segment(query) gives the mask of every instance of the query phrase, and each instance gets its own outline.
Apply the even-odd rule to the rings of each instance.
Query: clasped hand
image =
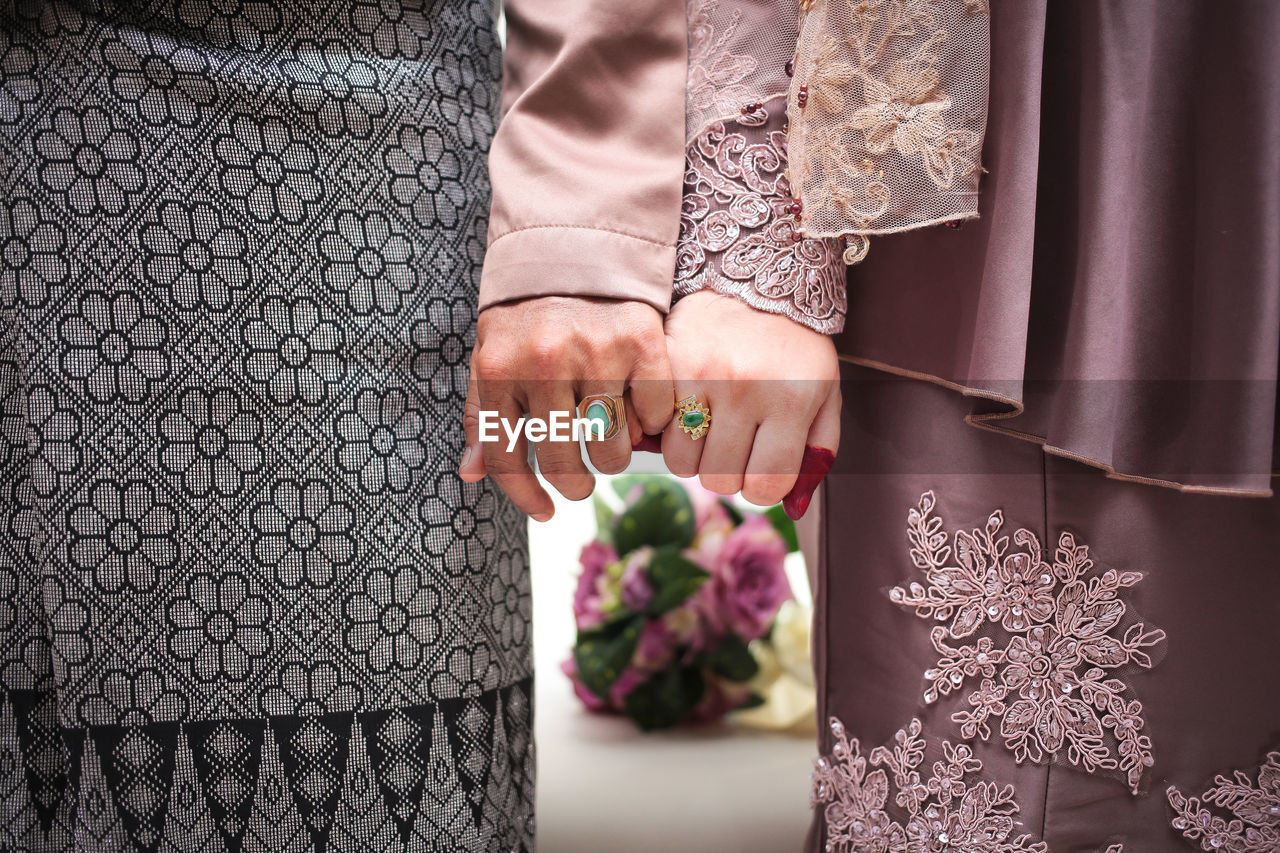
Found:
[[[555,505],[528,465],[528,443],[521,435],[513,441],[479,441],[482,410],[512,424],[525,415],[547,421],[554,412],[572,412],[586,395],[607,394],[625,400],[626,421],[612,438],[586,442],[592,466],[607,474],[625,470],[634,447],[652,445],[657,435],[667,467],[679,477],[698,477],[705,488],[725,496],[740,492],[750,502],[765,507],[786,499],[788,513],[800,515],[838,447],[841,403],[837,354],[831,339],[782,316],[758,311],[733,298],[703,290],[679,300],[666,317],[645,303],[575,297],[541,297],[493,306],[481,312],[464,419],[467,446],[458,472],[465,481],[477,481],[490,475],[518,507],[539,522],[551,518]],[[572,501],[590,496],[595,483],[575,441],[541,441],[535,448],[539,470],[551,485]],[[676,402],[692,395],[711,411],[711,425],[702,438],[693,439],[673,416]]]

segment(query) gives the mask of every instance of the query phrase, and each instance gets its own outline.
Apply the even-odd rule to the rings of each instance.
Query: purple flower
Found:
[[[579,577],[574,599],[574,614],[579,632],[589,630],[603,624],[606,618],[604,593],[607,580],[606,567],[618,561],[618,555],[611,546],[599,541],[592,541],[583,548],[580,557],[581,573]]]
[[[664,629],[671,638],[671,643],[676,646],[687,648],[690,657],[709,646],[710,635],[716,632],[715,623],[708,618],[708,609],[705,598],[709,585],[705,584],[689,601],[665,613],[661,620]]]
[[[723,522],[729,522],[731,527],[732,522],[721,496],[702,487],[694,481],[681,481],[689,495],[694,511],[696,529],[701,530],[708,525],[718,526]]]
[[[677,636],[667,625],[665,619],[654,619],[646,622],[632,659],[633,666],[647,671],[658,672],[663,670],[672,663],[675,657],[676,648],[680,644]]]
[[[655,594],[648,577],[648,566],[653,553],[650,547],[637,550],[628,556],[625,563],[621,580],[621,604],[634,613],[640,613],[649,605]]]
[[[747,520],[727,537],[717,559],[711,583],[714,598],[726,627],[742,639],[748,641],[759,638],[767,632],[781,604],[793,596],[783,568],[786,550],[783,539],[764,516],[754,516]]]
[[[695,532],[694,539],[684,555],[708,570],[712,570],[717,562],[718,555],[726,540],[734,529],[733,521],[719,496],[696,485],[686,484],[694,509],[695,521]]]
[[[625,701],[627,696],[639,686],[648,680],[651,676],[650,672],[633,667],[627,667],[609,689],[609,705],[619,711],[625,710]]]
[[[589,711],[600,712],[608,709],[608,703],[596,695],[584,685],[580,679],[575,659],[571,656],[561,664],[561,671],[570,678],[575,693],[579,699]]]
[[[742,706],[750,698],[751,690],[749,685],[730,682],[718,677],[707,677],[705,694],[702,700],[689,716],[689,721],[696,723],[712,723],[718,721],[726,714]]]

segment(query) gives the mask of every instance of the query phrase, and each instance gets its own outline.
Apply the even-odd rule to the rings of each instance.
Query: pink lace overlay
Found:
[[[1043,549],[1037,536],[1026,528],[1004,536],[1002,512],[993,511],[982,528],[948,535],[936,510],[935,494],[927,491],[907,514],[911,561],[924,573],[924,583],[914,581],[889,591],[892,600],[939,624],[930,635],[939,660],[925,672],[927,704],[968,686],[967,708],[951,714],[965,738],[991,739],[993,724],[1018,763],[1064,760],[1088,772],[1119,772],[1135,794],[1153,761],[1151,738],[1144,733],[1143,707],[1115,671],[1152,668],[1151,652],[1165,641],[1164,631],[1125,618],[1128,610],[1122,592],[1143,580],[1140,572],[1097,571],[1088,549],[1069,532],[1062,532],[1052,555]]]
[[[689,29],[689,65],[687,83],[686,138],[688,143],[714,123],[735,118],[745,105],[784,97],[788,80],[783,69],[794,52],[798,31],[796,6],[780,0],[740,0],[724,3],[719,0],[688,0],[686,9]]]
[[[1019,808],[1012,785],[1003,786],[978,778],[983,766],[969,745],[941,741],[940,758],[926,765],[927,743],[918,719],[896,733],[893,747],[879,746],[865,756],[857,739],[849,739],[839,719],[829,721],[834,742],[832,756],[819,758],[812,777],[811,806],[823,809],[828,853],[925,853],[929,851],[964,851],[968,853],[1013,853],[1017,851],[1049,852],[1045,843],[1017,833]],[[890,814],[890,794],[897,814]]]
[[[1175,787],[1169,787],[1166,792],[1167,799],[1175,814],[1172,824],[1188,841],[1199,844],[1201,850],[1228,853],[1274,853],[1280,849],[1280,752],[1271,752],[1260,769],[1256,783],[1245,773],[1237,771],[1231,776],[1219,775],[1212,786],[1199,797],[1188,797]],[[1229,817],[1221,815],[1214,809],[1227,813]]]
[[[674,294],[676,298],[704,289],[731,295],[760,310],[781,314],[825,334],[841,330],[846,307],[843,259],[839,240],[805,238],[798,229],[798,203],[792,198],[786,175],[786,145],[780,110],[756,103],[735,122],[718,122],[698,136],[688,148]]]
[[[989,10],[983,0],[804,0],[789,98],[792,181],[805,204],[804,227],[813,235],[892,233],[976,216],[982,144],[986,121],[990,44]]]

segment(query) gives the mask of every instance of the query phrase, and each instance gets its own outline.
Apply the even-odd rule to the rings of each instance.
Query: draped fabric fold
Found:
[[[990,105],[979,219],[957,230],[934,229],[882,238],[869,258],[850,273],[848,318],[837,345],[845,358],[893,372],[930,379],[974,397],[969,422],[1042,443],[1047,451],[1102,468],[1113,476],[1198,492],[1269,496],[1276,449],[1276,383],[1280,354],[1280,110],[1279,4],[1249,0],[1129,0],[1124,3],[991,0],[993,42]]]

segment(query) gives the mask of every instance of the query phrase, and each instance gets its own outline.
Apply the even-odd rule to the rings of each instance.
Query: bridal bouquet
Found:
[[[757,706],[762,699],[750,687],[760,668],[750,649],[769,636],[780,607],[793,597],[784,569],[785,554],[796,549],[794,526],[778,506],[763,514],[739,511],[729,500],[661,475],[637,475],[612,481],[621,506],[597,498],[598,537],[584,548],[574,603],[577,637],[572,657],[563,665],[583,703],[591,710],[626,714],[643,730],[664,728],[688,721],[712,721],[732,710]]]

